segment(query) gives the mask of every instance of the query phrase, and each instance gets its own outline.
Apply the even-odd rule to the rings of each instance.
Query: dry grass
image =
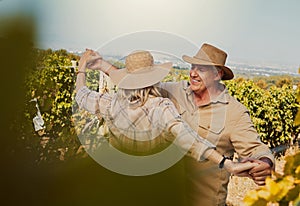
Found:
[[[244,197],[247,192],[247,191],[259,188],[251,179],[247,178],[233,176],[230,180],[228,187],[228,193],[227,202],[228,206],[239,206],[243,205],[243,201]],[[295,154],[300,149],[295,147],[293,148],[288,149],[284,157],[283,157],[276,159],[276,166],[275,171],[279,173],[282,173],[285,162],[284,158],[287,156]]]
[[[233,176],[230,180],[228,187],[228,191],[227,204],[230,206],[239,206],[243,204],[243,199],[247,191],[252,190],[258,188],[258,187],[252,180],[248,178],[240,177]]]

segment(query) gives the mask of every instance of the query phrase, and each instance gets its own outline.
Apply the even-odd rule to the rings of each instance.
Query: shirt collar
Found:
[[[225,89],[216,97],[211,100],[211,103],[218,103],[218,102],[226,104],[229,102],[229,94],[227,89],[225,86]]]

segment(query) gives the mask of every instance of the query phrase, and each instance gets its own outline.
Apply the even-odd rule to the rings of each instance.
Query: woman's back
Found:
[[[173,119],[177,116],[172,104],[169,99],[158,97],[150,96],[144,104],[137,100],[130,102],[126,98],[121,98],[117,95],[115,95],[112,100],[106,121],[111,131],[110,143],[118,149],[124,152],[137,155],[150,155],[161,151],[170,145],[175,138],[170,132],[163,116],[161,115],[169,115],[169,119]]]

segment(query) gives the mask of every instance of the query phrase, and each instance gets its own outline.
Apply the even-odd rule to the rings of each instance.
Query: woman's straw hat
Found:
[[[111,71],[109,74],[114,84],[116,84],[119,88],[128,89],[138,89],[147,87],[155,84],[162,80],[169,72],[172,67],[172,63],[171,62],[160,64],[154,64],[153,57],[150,52],[146,51],[137,51],[130,54],[126,57],[125,64],[125,68]]]

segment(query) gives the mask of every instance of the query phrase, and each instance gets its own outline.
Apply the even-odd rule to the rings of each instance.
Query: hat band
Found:
[[[224,66],[224,64],[222,63],[214,62],[210,60],[212,59],[205,59],[200,57],[194,56],[193,58],[199,61],[208,63],[209,65]]]
[[[151,66],[142,67],[138,68],[135,68],[135,69],[131,71],[126,68],[126,72],[132,74],[146,73],[151,71],[155,68],[153,66],[155,65],[151,65]]]

